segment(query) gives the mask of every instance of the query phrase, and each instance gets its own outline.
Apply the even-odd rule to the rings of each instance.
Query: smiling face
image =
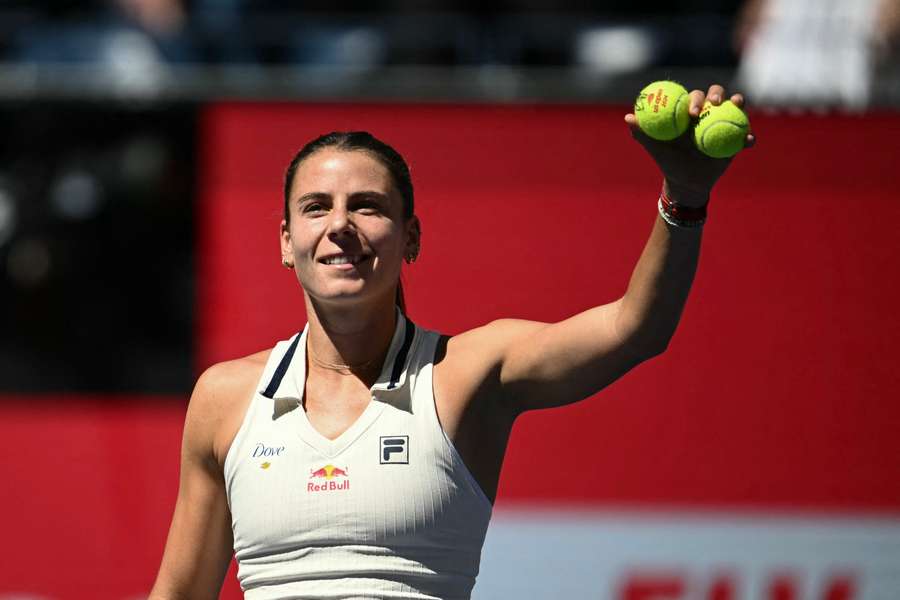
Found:
[[[328,148],[313,153],[300,164],[295,174],[288,201],[289,221],[281,221],[281,255],[292,263],[302,286],[310,299],[322,303],[363,301],[373,298],[394,298],[403,260],[416,242],[419,224],[415,216],[404,220],[403,202],[386,167],[366,151],[345,151]]]

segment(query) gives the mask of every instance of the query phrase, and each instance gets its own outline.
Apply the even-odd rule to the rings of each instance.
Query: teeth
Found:
[[[360,261],[361,257],[355,256],[345,256],[335,256],[325,259],[324,263],[329,265],[344,264],[355,264]]]

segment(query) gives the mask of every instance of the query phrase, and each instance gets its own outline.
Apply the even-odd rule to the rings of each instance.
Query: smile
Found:
[[[324,257],[319,259],[319,262],[328,265],[356,265],[370,257],[367,255],[360,255],[341,254],[337,255],[333,255]]]

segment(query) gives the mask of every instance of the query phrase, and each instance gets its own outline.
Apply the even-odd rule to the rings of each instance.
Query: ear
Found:
[[[417,217],[413,216],[406,223],[406,242],[404,250],[404,260],[407,264],[411,264],[416,261],[420,253],[421,231],[420,223]]]
[[[421,243],[421,224],[417,216],[413,215],[405,224],[407,236],[405,251],[407,255],[414,251],[418,253]]]
[[[286,220],[282,219],[280,225],[280,240],[281,256],[283,260],[285,259],[293,261],[293,251],[289,226]]]

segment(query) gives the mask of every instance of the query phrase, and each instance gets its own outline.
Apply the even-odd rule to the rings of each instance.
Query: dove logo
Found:
[[[252,458],[269,457],[280,456],[285,450],[285,446],[271,447],[259,442],[254,448],[252,455]]]

